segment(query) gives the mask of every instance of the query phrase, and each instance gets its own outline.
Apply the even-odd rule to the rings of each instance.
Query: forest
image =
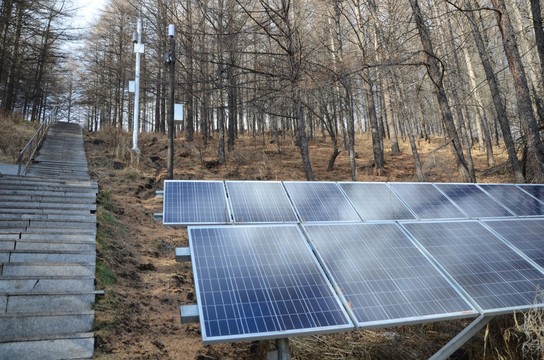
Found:
[[[77,29],[77,19],[70,19],[75,5],[66,0],[2,0],[0,22],[0,99],[3,112],[21,112],[26,119],[38,122],[56,105],[66,119],[79,122],[89,131],[114,128],[130,131],[133,127],[134,94],[129,91],[129,81],[134,79],[135,58],[133,36],[139,18],[142,23],[141,42],[146,46],[141,61],[139,132],[166,133],[170,95],[168,57],[175,62],[174,103],[184,104],[184,119],[175,126],[176,136],[190,142],[199,136],[205,144],[213,139],[219,165],[223,163],[243,135],[276,143],[280,153],[280,138],[292,138],[300,151],[300,160],[308,180],[315,180],[307,144],[320,136],[330,145],[329,170],[342,150],[348,154],[352,180],[357,180],[356,134],[370,133],[368,147],[372,149],[374,173],[380,174],[384,167],[384,152],[400,153],[399,141],[408,141],[416,170],[415,179],[425,180],[418,151],[419,142],[442,137],[442,147],[450,149],[459,173],[459,181],[477,182],[472,150],[486,151],[488,167],[496,166],[494,152],[500,147],[506,149],[508,170],[516,182],[544,182],[544,147],[541,136],[544,125],[544,33],[540,0],[229,0],[110,0],[91,29]],[[170,53],[169,24],[175,24],[174,53]]]

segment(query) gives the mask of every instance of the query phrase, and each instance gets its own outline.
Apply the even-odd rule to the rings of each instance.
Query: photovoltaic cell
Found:
[[[449,199],[430,183],[388,183],[392,188],[420,219],[466,219],[467,216],[460,211]]]
[[[333,282],[337,286],[357,321],[358,327],[372,327],[393,325],[476,316],[477,312],[473,308],[438,270],[415,246],[395,223],[365,224],[317,225],[304,225],[304,229],[322,261]]]
[[[163,224],[168,225],[214,224],[224,224],[230,222],[230,217],[224,185],[222,181],[195,181],[173,180],[166,180],[164,184],[163,217]]]
[[[302,222],[360,222],[361,220],[353,208],[336,183],[332,182],[284,182],[284,185],[299,215]]]
[[[478,186],[480,187],[488,193],[501,204],[517,216],[535,216],[544,215],[544,203],[541,202],[514,185],[510,184],[479,184]]]
[[[390,188],[386,183],[371,183],[349,182],[338,183],[361,217],[366,221],[377,220],[398,220],[415,219],[415,216],[410,212],[406,206]]]
[[[540,266],[544,268],[544,219],[517,219],[513,220],[487,221],[483,222],[494,230],[511,244],[523,252],[528,257]]]
[[[294,223],[299,222],[284,188],[281,182],[277,181],[227,181],[226,184],[230,202],[235,223]]]
[[[474,184],[451,184],[439,183],[441,184],[434,184],[442,191],[468,215],[468,217],[473,219],[495,217],[510,217],[514,215],[511,213]]]
[[[539,200],[544,202],[544,185],[520,184],[521,185],[516,185]]]
[[[212,343],[284,337],[296,335],[325,333],[353,329],[354,327],[299,229],[297,225],[253,226],[189,227],[189,238],[203,343]]]
[[[476,221],[460,221],[458,222],[433,222],[407,223],[401,224],[407,229],[469,295],[474,299],[484,312],[491,313],[506,313],[517,309],[521,310],[543,305],[535,303],[536,294],[544,288],[544,275],[481,224]]]

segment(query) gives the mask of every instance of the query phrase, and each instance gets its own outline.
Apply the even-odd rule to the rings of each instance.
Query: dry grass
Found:
[[[17,162],[18,154],[34,134],[39,126],[39,124],[29,122],[22,119],[22,115],[16,114],[6,114],[0,111],[0,163],[14,164]]]

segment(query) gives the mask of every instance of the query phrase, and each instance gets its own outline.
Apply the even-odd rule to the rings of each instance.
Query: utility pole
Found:
[[[135,77],[135,87],[134,91],[135,97],[134,102],[133,135],[133,145],[132,150],[139,154],[140,152],[138,145],[139,118],[139,101],[140,79],[140,56],[144,51],[144,46],[141,42],[141,34],[142,28],[141,19],[142,18],[138,17],[137,24],[137,33],[133,35],[134,51],[136,54]]]
[[[168,33],[170,40],[170,48],[169,53],[164,62],[169,65],[169,83],[170,89],[168,111],[168,143],[167,166],[167,179],[173,179],[173,171],[174,163],[173,165],[174,153],[174,110],[175,78],[175,51],[174,28],[174,24],[169,24]]]

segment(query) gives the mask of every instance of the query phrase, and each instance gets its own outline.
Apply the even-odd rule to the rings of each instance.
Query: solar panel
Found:
[[[544,202],[544,185],[528,184],[519,184],[518,187],[530,194],[539,200]]]
[[[332,182],[284,182],[284,185],[293,203],[300,218],[304,222],[360,222],[361,220],[353,208],[336,183]]]
[[[512,311],[533,308],[535,304],[536,295],[544,286],[544,275],[534,267],[520,255],[494,235],[480,223],[476,221],[459,221],[457,222],[431,222],[409,223],[402,224],[422,245],[452,277],[477,303],[485,313],[494,313],[498,314]]]
[[[390,186],[420,219],[462,219],[466,217],[449,199],[430,183],[389,183]]]
[[[474,184],[451,184],[439,183],[434,185],[445,193],[453,202],[467,214],[469,218],[503,217],[514,216],[510,212],[493,199]]]
[[[511,244],[524,253],[528,257],[540,266],[544,268],[544,219],[517,219],[513,220],[487,221],[483,222],[494,230]]]
[[[355,318],[359,327],[372,327],[404,324],[474,316],[478,314],[474,309],[436,268],[415,246],[396,224],[392,223],[366,224],[304,225],[304,229],[322,261],[333,282],[343,296]]]
[[[234,222],[239,223],[297,223],[298,220],[284,188],[281,182],[277,181],[227,181],[226,184],[233,215]]]
[[[224,224],[230,222],[230,217],[224,185],[222,181],[197,181],[175,180],[165,180],[164,187],[163,214],[163,224],[168,225],[214,224]]]
[[[203,343],[240,341],[325,333],[353,329],[353,325],[304,238],[297,225],[255,226],[239,226],[189,227],[189,238]]]
[[[514,185],[510,184],[479,184],[480,187],[489,194],[497,201],[512,212],[514,214],[518,216],[533,216],[544,215],[544,203],[541,202]]]
[[[343,182],[338,184],[346,194],[351,203],[362,218],[368,221],[375,220],[392,220],[415,219],[415,217],[406,206],[390,188],[386,183],[371,183],[349,182]]]

